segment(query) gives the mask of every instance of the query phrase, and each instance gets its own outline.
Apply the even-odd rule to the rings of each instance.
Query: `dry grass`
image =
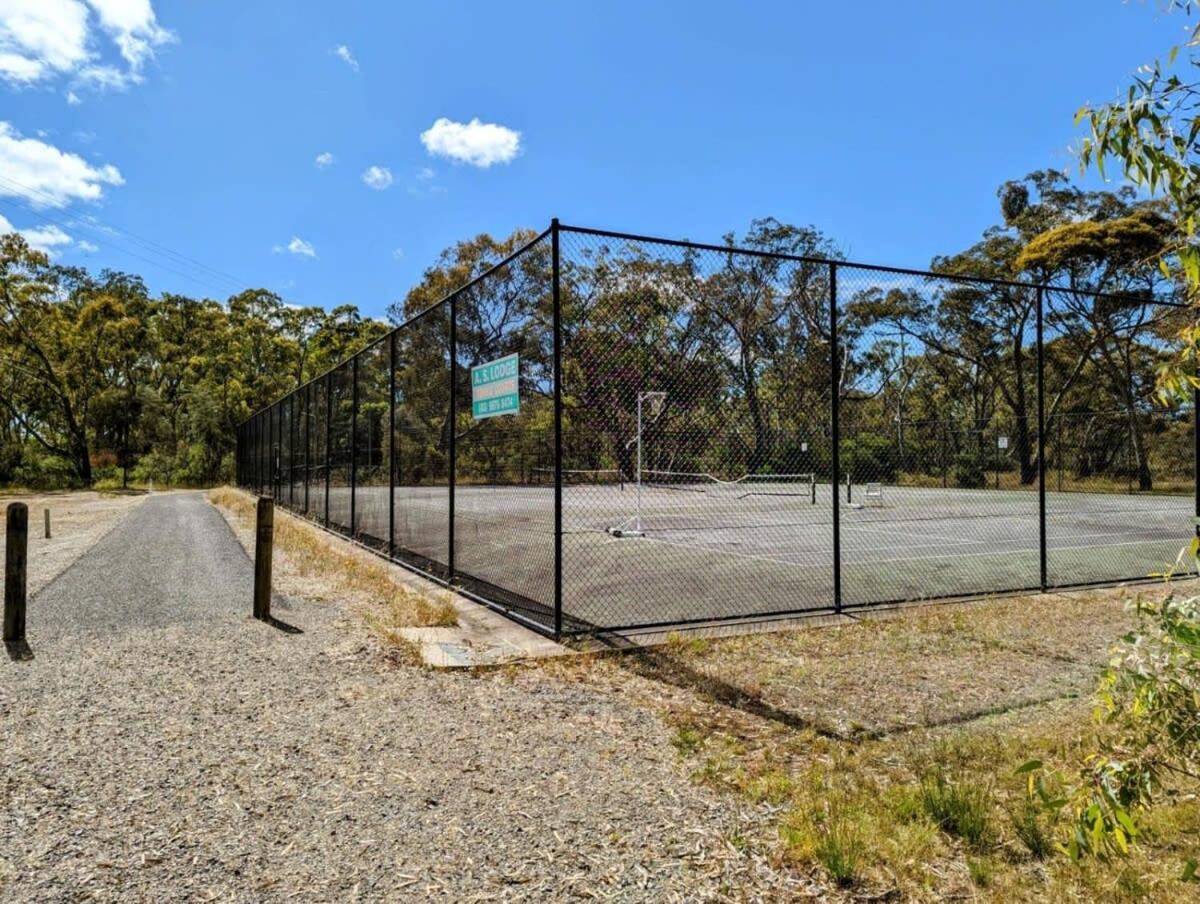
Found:
[[[146,497],[135,494],[116,494],[85,491],[30,492],[14,488],[0,490],[0,519],[11,502],[24,502],[29,508],[28,559],[28,592],[32,596],[69,567],[122,521]],[[51,515],[51,539],[44,538],[44,512],[47,508]],[[3,528],[0,526],[0,551],[4,548]]]
[[[397,584],[391,573],[392,567],[377,558],[277,507],[275,518],[275,549],[282,561],[276,563],[276,582],[281,590],[313,599],[336,600],[351,603],[371,628],[386,642],[395,646],[407,646],[399,634],[401,628],[420,626],[451,626],[457,623],[456,611],[446,595],[436,599]],[[239,490],[223,487],[208,492],[209,501],[232,516],[244,545],[251,544],[255,517],[255,498]]]
[[[1026,809],[1024,779],[1015,769],[1033,757],[1073,773],[1094,743],[1091,696],[1109,648],[1133,623],[1124,605],[1131,591],[1110,589],[909,610],[858,624],[716,640],[678,636],[661,649],[546,666],[564,677],[604,686],[643,705],[658,707],[673,727],[677,754],[699,783],[736,795],[772,814],[777,833],[757,840],[776,862],[823,878],[834,897],[918,900],[1200,900],[1200,885],[1180,881],[1186,859],[1196,855],[1200,800],[1186,789],[1162,799],[1130,857],[1075,865],[1052,848],[1066,829]],[[1165,589],[1151,586],[1140,593],[1160,596]]]

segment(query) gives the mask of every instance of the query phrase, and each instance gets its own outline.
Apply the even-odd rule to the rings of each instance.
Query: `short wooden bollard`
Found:
[[[265,620],[270,619],[270,610],[272,586],[273,522],[274,505],[272,497],[259,497],[257,504],[253,615],[256,619]]]
[[[47,507],[44,511],[44,536],[47,540],[51,539],[51,526],[50,511]]]
[[[3,636],[5,642],[21,642],[25,640],[27,572],[28,508],[24,503],[14,502],[7,507]]]

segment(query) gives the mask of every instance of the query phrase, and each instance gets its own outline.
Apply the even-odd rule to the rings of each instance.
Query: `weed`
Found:
[[[860,826],[849,814],[839,813],[830,818],[826,824],[819,829],[816,850],[817,859],[839,885],[851,885],[858,879],[861,863],[865,849]]]
[[[969,874],[973,883],[979,887],[984,888],[990,885],[994,877],[995,867],[987,858],[974,858],[968,857],[966,861]]]
[[[1042,809],[1033,800],[1025,799],[1015,812],[1009,813],[1015,834],[1032,856],[1039,860],[1045,860],[1054,850],[1054,841],[1050,829],[1046,824]]]
[[[698,728],[688,722],[679,726],[672,739],[672,743],[681,756],[691,756],[699,752],[704,743],[704,736]]]
[[[922,779],[920,791],[922,807],[930,818],[946,833],[960,837],[970,845],[978,847],[982,846],[989,840],[991,833],[990,804],[991,792],[990,787],[965,780],[951,782],[940,772]]]

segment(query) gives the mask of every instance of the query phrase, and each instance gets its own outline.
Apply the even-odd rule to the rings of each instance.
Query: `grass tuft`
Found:
[[[945,832],[959,837],[972,846],[980,847],[990,840],[992,831],[990,812],[991,788],[968,780],[950,781],[940,772],[926,777],[921,781],[920,796],[922,806],[928,816]]]
[[[861,829],[856,821],[848,814],[836,814],[819,830],[815,854],[822,865],[837,884],[845,886],[854,884],[859,879],[861,863],[865,848]]]
[[[1054,838],[1041,809],[1035,802],[1025,798],[1016,810],[1010,813],[1014,834],[1035,859],[1046,860],[1055,850]]]

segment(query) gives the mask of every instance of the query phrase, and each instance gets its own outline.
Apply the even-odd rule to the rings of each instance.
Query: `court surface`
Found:
[[[567,626],[611,628],[826,609],[833,605],[834,559],[832,491],[828,484],[816,486],[816,499],[791,487],[759,488],[754,494],[642,488],[642,537],[615,538],[609,529],[635,526],[637,492],[628,484],[568,486],[563,491],[563,603]],[[853,506],[839,489],[843,604],[847,606],[1037,588],[1040,580],[1037,492],[884,486],[882,499],[866,503],[862,488],[855,488]],[[1142,578],[1169,569],[1194,532],[1195,500],[1183,495],[1047,492],[1047,581],[1058,586]],[[531,600],[527,613],[544,619],[554,599],[554,497],[552,486],[461,486],[456,487],[456,571]],[[435,563],[448,562],[448,488],[442,485],[395,489],[395,546]],[[389,519],[388,486],[359,486],[356,501],[356,533],[387,540]],[[330,488],[329,515],[334,523],[350,525],[349,487]],[[310,496],[310,509],[321,508]]]

